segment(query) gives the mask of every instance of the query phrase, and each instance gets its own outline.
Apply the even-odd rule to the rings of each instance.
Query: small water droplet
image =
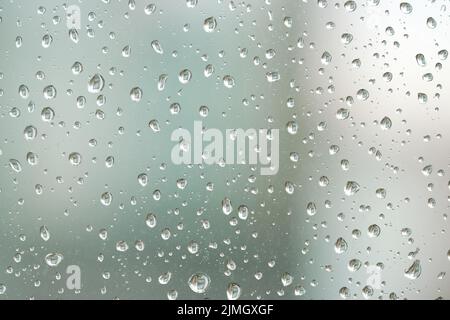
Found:
[[[50,238],[50,233],[47,227],[47,226],[44,225],[40,227],[40,234],[41,238],[45,241],[48,241]]]
[[[50,253],[45,256],[45,261],[48,266],[52,267],[56,267],[60,264],[63,259],[63,255],[59,253]]]

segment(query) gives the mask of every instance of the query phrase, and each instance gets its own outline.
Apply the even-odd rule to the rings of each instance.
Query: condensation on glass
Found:
[[[449,193],[449,64],[448,59],[450,22],[447,1],[341,0],[217,0],[41,1],[12,0],[0,2],[0,299],[432,299],[449,297],[450,238],[448,233]],[[236,142],[234,163],[225,144]]]

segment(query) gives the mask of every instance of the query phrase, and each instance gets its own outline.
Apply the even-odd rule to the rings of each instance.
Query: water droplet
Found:
[[[34,140],[36,138],[37,134],[37,130],[34,126],[30,125],[31,126],[27,126],[24,130],[24,134],[25,140],[29,140],[27,141]]]
[[[392,122],[390,118],[386,116],[386,117],[383,118],[380,123],[382,131],[383,130],[389,130],[392,126]]]
[[[327,65],[332,61],[332,57],[330,53],[326,51],[322,54],[321,60],[322,64]]]
[[[448,56],[448,51],[444,49],[442,51],[441,49],[438,53],[439,58],[442,60],[446,60]]]
[[[153,131],[154,132],[156,133],[160,131],[160,129],[159,122],[155,119],[153,120],[151,120],[148,125]]]
[[[23,38],[19,36],[17,36],[16,39],[16,47],[19,48],[21,47],[23,42]]]
[[[182,190],[187,186],[187,180],[183,178],[179,179],[178,179],[176,183],[177,187]]]
[[[155,214],[151,213],[149,213],[148,215],[147,213],[146,220],[146,225],[150,228],[154,228],[156,226],[157,222]]]
[[[189,252],[189,253],[194,254],[198,253],[199,249],[199,247],[198,243],[192,240],[193,241],[190,241],[187,247],[187,248]]]
[[[266,80],[269,82],[275,82],[280,80],[281,78],[280,74],[277,72],[269,72],[267,73],[266,74]]]
[[[437,25],[437,23],[434,18],[430,17],[428,17],[426,23],[427,27],[431,29],[435,29]]]
[[[130,96],[131,100],[135,102],[139,102],[142,98],[143,93],[141,89],[138,87],[133,87],[130,92]]]
[[[45,261],[48,266],[52,267],[56,267],[60,264],[63,259],[63,255],[59,253],[50,253],[45,256]]]
[[[193,8],[197,6],[198,2],[198,0],[186,0],[186,4],[188,8]]]
[[[414,280],[418,278],[421,274],[422,268],[421,270],[420,260],[415,260],[411,266],[404,272],[404,276],[412,280]]]
[[[165,87],[168,77],[166,74],[161,74],[163,75],[160,75],[158,80],[158,84],[157,86],[159,91],[163,91],[165,88]]]
[[[181,84],[186,84],[191,80],[192,74],[190,70],[189,69],[185,69],[181,71],[180,72],[178,78]]]
[[[353,35],[348,33],[345,33],[341,35],[341,42],[346,45],[351,43],[353,39]]]
[[[18,173],[22,171],[22,167],[19,161],[15,159],[10,159],[9,162],[10,167],[16,172]]]
[[[88,84],[88,91],[91,93],[99,93],[103,90],[105,83],[104,78],[99,74],[95,74],[90,80]]]
[[[314,202],[309,202],[307,205],[306,210],[308,215],[310,216],[314,216],[317,212],[316,206]]]
[[[42,121],[47,122],[49,122],[53,120],[55,116],[55,113],[53,109],[49,107],[45,107],[41,112],[41,117]]]
[[[335,247],[334,248],[336,253],[341,254],[347,251],[348,247],[348,245],[346,241],[341,237],[340,238],[339,237],[335,243]]]
[[[42,43],[41,41],[42,47],[47,48],[50,46],[53,41],[53,37],[50,35],[49,34],[45,34],[42,39]]]
[[[424,104],[427,103],[428,99],[428,96],[424,93],[418,93],[418,100],[420,104]]]
[[[365,286],[362,290],[363,297],[366,299],[368,299],[373,296],[374,292],[374,290],[371,286],[367,285],[368,286]]]
[[[198,293],[205,293],[208,289],[210,285],[211,281],[208,275],[204,273],[195,273],[189,278],[188,283],[189,287],[193,292]]]
[[[294,295],[297,296],[302,296],[306,294],[306,289],[302,286],[296,286],[294,290]]]
[[[377,225],[375,224],[371,224],[368,229],[368,233],[369,237],[374,238],[379,236],[381,232],[381,228]]]
[[[154,13],[156,9],[156,5],[154,4],[148,4],[144,9],[144,11],[146,15],[150,15]]]
[[[106,192],[102,194],[100,198],[101,203],[105,206],[109,206],[112,202],[113,197],[111,193],[110,192]]]
[[[163,49],[159,41],[157,40],[153,40],[151,43],[151,45],[154,51],[159,54],[163,54]]]
[[[339,295],[344,299],[348,299],[350,296],[350,290],[346,287],[342,287],[339,291]]]
[[[148,178],[147,174],[143,173],[142,173],[138,175],[138,181],[141,186],[144,187],[148,184]]]
[[[119,252],[126,252],[129,248],[129,247],[126,241],[122,240],[121,240],[116,243],[116,250]]]
[[[354,272],[358,271],[361,267],[362,266],[362,262],[358,259],[353,259],[349,261],[348,266],[349,271]]]
[[[320,8],[324,8],[327,7],[328,3],[328,1],[326,0],[317,0],[317,4]]]
[[[360,190],[360,186],[357,182],[353,181],[348,181],[344,189],[344,191],[345,195],[350,196],[354,195]]]
[[[360,100],[364,101],[368,99],[369,97],[369,92],[365,89],[361,89],[357,91],[357,98]]]
[[[50,100],[55,98],[57,94],[56,88],[52,85],[48,85],[50,86],[46,86],[43,90],[43,94],[45,99]]]
[[[393,74],[390,72],[385,72],[383,75],[383,79],[387,82],[388,82],[392,81],[393,78]]]
[[[217,22],[215,18],[214,17],[210,17],[204,20],[203,28],[204,30],[205,31],[209,33],[212,32],[216,29],[217,25]]]
[[[433,80],[433,76],[432,73],[427,73],[423,75],[422,78],[424,81],[431,82]]]
[[[76,166],[80,165],[81,164],[82,158],[80,154],[76,152],[74,152],[69,154],[69,161],[71,165]]]
[[[242,205],[238,207],[238,217],[242,220],[246,220],[248,216],[249,212],[249,210],[247,206],[243,205]]]
[[[74,43],[78,43],[79,41],[79,36],[78,32],[75,28],[71,28],[69,31],[69,37]]]
[[[171,279],[172,274],[171,272],[167,272],[163,274],[161,274],[158,278],[158,280],[161,285],[165,285],[169,283]]]
[[[228,301],[229,300],[238,300],[241,295],[241,287],[236,283],[230,283],[227,287],[226,293]]]
[[[137,240],[135,243],[135,248],[136,250],[141,252],[145,249],[145,245],[143,241],[141,240]]]
[[[235,86],[235,82],[234,78],[229,75],[227,75],[223,77],[223,83],[226,88],[233,88]]]
[[[80,62],[76,61],[72,66],[71,68],[72,72],[74,75],[78,75],[82,73],[84,68],[83,69],[83,65]]]
[[[348,117],[350,116],[350,111],[348,109],[344,108],[341,108],[337,110],[336,114],[336,118],[340,120],[344,120],[349,118]]]
[[[286,287],[292,284],[293,280],[294,280],[292,276],[288,273],[286,272],[281,275],[281,281],[283,286]]]
[[[386,190],[382,188],[380,188],[376,190],[376,196],[381,199],[384,199],[386,196]]]
[[[48,241],[50,238],[50,233],[47,227],[47,226],[44,225],[40,227],[40,234],[41,238],[45,241]]]
[[[409,14],[411,13],[413,9],[412,5],[406,2],[402,2],[401,4],[400,2],[400,8],[401,12],[405,14]]]
[[[32,152],[28,152],[26,158],[29,165],[33,166],[38,164],[38,155]]]
[[[204,76],[208,78],[209,77],[214,73],[214,66],[210,64],[209,64],[205,67],[204,72]]]
[[[25,85],[20,85],[18,91],[19,94],[21,98],[26,99],[29,97],[29,88]]]
[[[286,125],[286,128],[289,134],[294,135],[298,132],[298,126],[297,122],[293,121],[289,121]]]
[[[422,66],[426,66],[426,60],[424,55],[419,53],[419,54],[416,55],[416,61],[418,65],[424,67]]]
[[[125,59],[126,58],[130,57],[131,53],[131,47],[129,45],[125,46],[122,50],[122,55]]]
[[[19,109],[15,107],[14,107],[10,110],[9,114],[12,118],[16,118],[20,117],[21,113],[20,109]]]
[[[349,12],[354,12],[356,10],[357,6],[356,2],[351,0],[350,1],[346,1],[344,4],[344,8]]]
[[[171,114],[175,115],[180,113],[181,109],[181,107],[179,103],[172,103],[169,108],[169,109],[171,113]]]
[[[229,198],[225,197],[222,201],[222,210],[225,215],[229,215],[232,211],[233,210],[231,200]]]
[[[108,156],[105,160],[105,166],[108,168],[112,168],[114,165],[115,160],[113,156]]]

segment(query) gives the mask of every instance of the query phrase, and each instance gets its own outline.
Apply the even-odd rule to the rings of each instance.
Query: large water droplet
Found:
[[[341,254],[347,251],[348,247],[348,245],[346,241],[341,237],[340,238],[339,237],[335,243],[335,252],[339,254]]]
[[[188,283],[189,287],[193,292],[198,293],[205,293],[208,289],[210,285],[211,281],[208,275],[204,273],[195,273],[189,278]]]
[[[34,126],[30,125],[31,126],[27,126],[24,130],[24,134],[25,140],[34,140],[36,138],[37,134],[37,130]]]
[[[422,268],[421,270],[420,260],[415,260],[411,266],[404,272],[405,277],[410,278],[408,279],[414,280],[418,278],[421,274]]]
[[[214,17],[210,17],[204,20],[203,28],[204,30],[205,31],[209,33],[212,32],[216,29],[217,25],[217,22],[215,18]]]
[[[69,161],[71,165],[76,166],[80,165],[81,164],[82,158],[80,154],[76,152],[74,152],[69,154]]]
[[[181,84],[186,84],[191,80],[192,74],[190,70],[189,69],[185,69],[181,71],[180,72],[178,77]]]
[[[344,189],[344,191],[345,195],[350,196],[354,195],[355,194],[360,190],[360,186],[357,182],[353,181],[348,181]]]
[[[133,87],[130,92],[130,96],[131,100],[135,102],[139,102],[142,98],[143,93],[141,89],[138,87]]]
[[[227,197],[222,200],[222,210],[225,215],[229,215],[232,211],[233,210],[231,200]]]
[[[405,14],[410,14],[412,12],[413,8],[411,4],[406,2],[402,2],[401,4],[400,2],[400,8],[401,12],[403,12]]]
[[[227,287],[226,293],[228,301],[229,300],[238,300],[241,295],[241,287],[236,283],[230,283]]]
[[[99,74],[95,74],[90,80],[88,84],[88,91],[91,93],[98,93],[102,91],[104,87],[105,81],[104,83],[104,78]]]

